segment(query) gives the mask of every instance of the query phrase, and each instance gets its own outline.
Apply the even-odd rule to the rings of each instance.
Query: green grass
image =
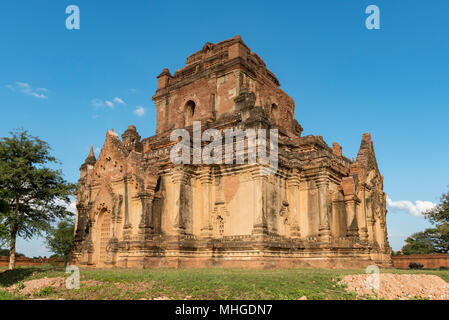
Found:
[[[17,300],[21,299],[21,297],[13,295],[3,290],[0,290],[0,300]]]
[[[211,269],[153,269],[137,270],[105,269],[80,269],[82,285],[79,290],[44,288],[37,294],[35,298],[64,299],[149,299],[161,297],[167,297],[173,299],[255,299],[298,299],[304,295],[309,299],[356,299],[354,293],[347,293],[344,288],[336,284],[342,277],[349,274],[364,273],[364,270],[340,270],[318,269],[253,270],[210,268]],[[25,281],[38,278],[67,276],[62,267],[28,267],[18,268],[12,272],[0,273],[0,299],[27,298],[10,295],[4,289],[14,284],[19,285]],[[380,270],[384,273],[434,274],[449,282],[449,270],[390,270]],[[89,286],[82,281],[90,280]]]

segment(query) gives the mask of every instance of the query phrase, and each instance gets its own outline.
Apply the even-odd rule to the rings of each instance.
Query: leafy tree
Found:
[[[406,239],[406,245],[402,249],[403,255],[418,254],[426,254],[435,253],[436,251],[433,241],[433,235],[435,229],[428,229],[423,232],[414,233]]]
[[[59,222],[56,228],[51,229],[48,233],[46,238],[47,248],[52,252],[56,254],[51,257],[57,256],[63,258],[65,263],[69,262],[70,256],[70,251],[72,244],[74,233],[74,225],[73,221],[65,219]]]
[[[440,204],[429,210],[424,213],[426,219],[428,219],[436,227],[427,229],[423,232],[415,233],[406,240],[406,245],[402,248],[403,254],[417,254],[440,253],[449,253],[449,192],[441,196]]]
[[[449,253],[449,192],[442,195],[440,199],[440,203],[438,205],[424,213],[426,218],[433,224],[436,226],[434,232],[430,235],[437,253]]]
[[[449,192],[447,193],[442,195],[440,200],[440,204],[424,213],[426,218],[430,220],[430,222],[436,225],[447,224],[449,224]]]
[[[433,232],[429,234],[429,238],[430,238],[434,246],[436,253],[449,253],[449,224],[447,223],[442,223],[444,224],[437,225]]]
[[[0,247],[5,244],[8,235],[6,226],[3,224],[1,218],[0,219]],[[0,199],[0,217],[4,214],[9,211],[9,208],[7,202],[2,199]]]
[[[74,193],[75,185],[68,183],[63,179],[61,171],[50,169],[46,165],[59,163],[50,153],[51,149],[47,143],[36,137],[29,135],[27,131],[21,130],[10,132],[10,137],[4,137],[0,139],[0,198],[7,202],[8,210],[0,213],[0,224],[7,228],[9,247],[9,270],[15,269],[15,253],[17,236],[29,239],[36,236],[40,236],[51,228],[51,224],[58,219],[62,219],[73,214],[66,210],[66,206],[70,201],[69,196]]]

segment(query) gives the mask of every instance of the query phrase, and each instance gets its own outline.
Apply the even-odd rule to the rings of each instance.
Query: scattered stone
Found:
[[[57,289],[65,286],[65,277],[49,278],[46,277],[41,279],[36,279],[24,282],[18,292],[21,295],[29,296],[38,293],[43,289],[47,287],[51,287]],[[14,293],[19,288],[17,284],[8,288],[9,293]]]
[[[390,300],[407,300],[416,298],[420,299],[445,300],[449,300],[449,284],[439,277],[434,275],[414,274],[379,274],[378,289],[376,286],[374,275],[370,274],[346,275],[338,284],[347,284],[346,292],[356,292],[358,297],[369,297]]]
[[[21,295],[26,296],[31,296],[38,293],[43,289],[49,287],[55,289],[66,288],[66,282],[65,284],[66,279],[63,277],[50,278],[46,277],[45,278],[37,279],[32,280],[23,282],[19,289],[19,284],[16,284],[9,287],[8,290],[12,295],[17,292]],[[93,280],[88,280],[84,281],[81,281],[80,284],[87,287],[95,286],[101,284],[101,282]]]

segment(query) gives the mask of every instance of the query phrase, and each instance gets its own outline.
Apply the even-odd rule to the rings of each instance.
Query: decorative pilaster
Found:
[[[376,202],[374,198],[374,193],[372,188],[369,192],[368,189],[365,194],[366,212],[367,226],[368,236],[368,240],[370,245],[375,248],[378,248],[379,246],[377,238],[376,223],[376,214],[375,212]]]
[[[268,175],[261,171],[260,166],[256,166],[251,172],[252,178],[254,182],[253,205],[254,203],[254,224],[252,233],[255,235],[260,235],[267,234],[268,230],[266,218],[266,184],[268,180]]]
[[[374,212],[373,207],[372,195],[370,193],[367,203],[367,224],[368,232],[369,242],[371,246],[376,247],[378,246],[377,242],[376,231],[375,225],[376,221]]]
[[[123,195],[117,195],[116,199],[115,199],[112,211],[111,219],[112,227],[113,225],[112,232],[112,237],[116,237],[117,235],[117,226],[121,223],[122,219],[122,213]]]
[[[207,168],[201,174],[199,178],[201,183],[202,197],[202,214],[201,235],[205,237],[211,237],[212,235],[211,213],[210,203],[211,201],[211,188],[212,180],[210,170],[211,169]]]
[[[287,184],[288,194],[290,195],[289,200],[290,209],[292,220],[290,226],[290,236],[293,238],[300,238],[299,215],[299,208],[298,193],[300,182],[300,176],[296,168],[292,173],[287,180]]]
[[[152,208],[154,196],[153,190],[148,192],[138,194],[138,198],[140,199],[141,205],[141,216],[139,226],[139,234],[143,234],[145,235],[153,233],[154,226],[153,225],[153,219]]]
[[[187,182],[187,177],[182,168],[178,167],[173,172],[171,176],[171,180],[173,184],[174,190],[174,199],[172,221],[173,228],[176,233],[181,234],[185,234],[185,227],[183,219],[183,210],[182,197],[183,187]]]
[[[129,196],[128,185],[129,179],[126,175],[123,180],[124,184],[124,208],[125,212],[124,217],[124,229],[131,229],[131,226],[129,216]]]
[[[94,264],[93,259],[94,249],[92,237],[93,235],[93,221],[89,218],[87,223],[88,227],[89,237],[88,235],[88,240],[86,244],[87,250],[87,263],[88,265],[92,265]]]
[[[385,193],[382,193],[382,202],[381,225],[383,233],[384,243],[384,249],[386,254],[391,254],[392,249],[391,248],[389,244],[388,237],[387,227],[386,220],[387,208],[386,210],[387,202],[387,197]]]
[[[375,232],[375,222],[376,222],[374,217],[373,217],[368,220],[368,226],[370,230],[369,233],[371,236],[370,242],[373,244],[377,243]]]
[[[319,227],[319,237],[322,242],[330,242],[331,238],[331,233],[329,219],[329,203],[330,199],[329,198],[329,180],[327,175],[320,175],[316,181],[316,185],[318,189],[319,209],[319,216],[320,220]]]
[[[368,243],[368,238],[367,217],[367,213],[366,196],[369,191],[367,188],[366,184],[363,184],[361,187],[362,196],[361,203],[362,210],[361,215],[361,226],[359,234],[360,234],[360,238],[363,243]]]
[[[346,210],[347,216],[347,236],[353,238],[358,238],[358,232],[357,209],[357,205],[360,201],[357,197],[356,195],[352,194],[350,195],[346,195],[344,199],[345,203]]]
[[[77,210],[76,221],[76,226],[74,240],[76,241],[80,241],[84,238],[85,234],[86,224],[87,215],[87,211],[83,204],[80,203],[76,205]]]
[[[382,236],[382,241],[380,245],[381,249],[381,251],[385,252],[387,250],[388,242],[386,226],[386,222],[384,221],[380,221],[380,228]]]

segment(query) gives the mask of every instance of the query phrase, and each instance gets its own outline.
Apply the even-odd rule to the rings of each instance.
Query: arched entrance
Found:
[[[98,250],[97,259],[97,263],[102,264],[107,260],[107,246],[109,241],[111,237],[111,216],[110,212],[105,209],[99,214],[97,228],[97,244],[96,249]]]

